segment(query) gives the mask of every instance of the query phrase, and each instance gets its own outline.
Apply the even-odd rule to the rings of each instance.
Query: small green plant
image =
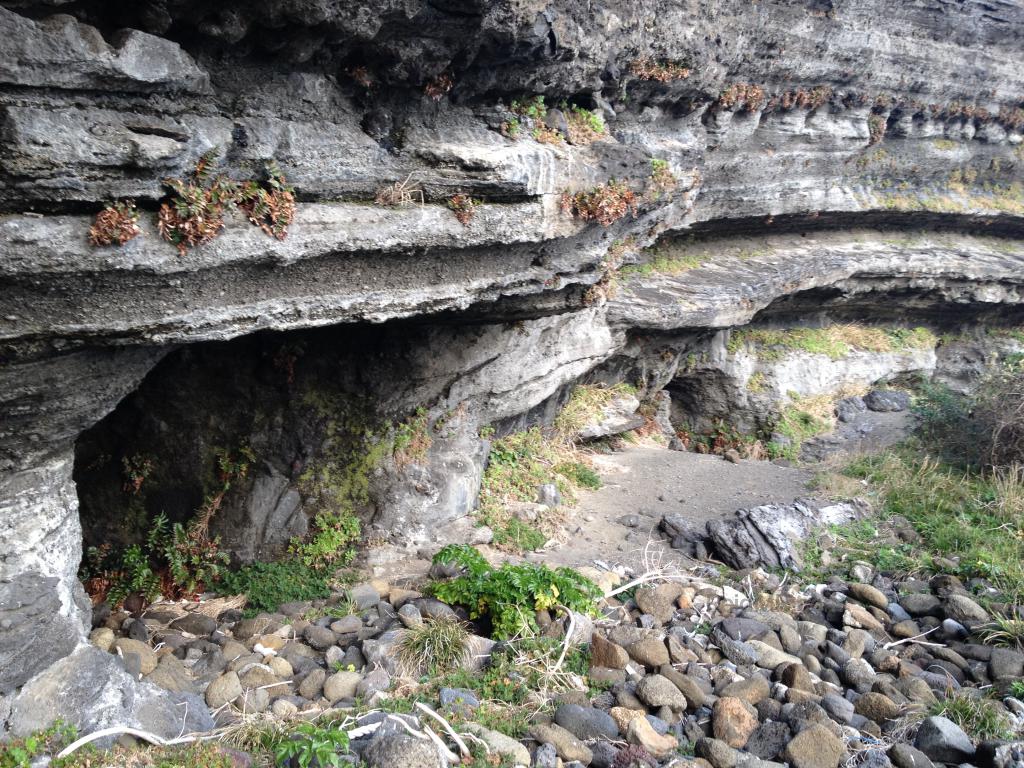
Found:
[[[345,762],[342,756],[349,752],[349,739],[347,733],[341,728],[319,725],[312,723],[302,723],[291,734],[279,743],[273,751],[279,765],[295,758],[300,768],[309,768],[313,765],[317,768],[340,768]]]
[[[488,617],[492,623],[494,638],[505,639],[527,632],[537,632],[537,626],[534,612],[560,606],[586,614],[596,615],[596,601],[601,595],[600,589],[592,582],[570,568],[551,569],[537,564],[507,565],[493,569],[476,549],[467,545],[448,545],[435,555],[433,562],[458,565],[465,570],[464,574],[448,581],[435,582],[429,587],[435,596],[447,603],[466,606],[471,618]]]
[[[74,740],[78,736],[75,727],[58,720],[53,726],[44,730],[35,732],[23,738],[16,738],[0,743],[0,768],[30,768],[37,758],[53,754]]]
[[[676,177],[671,170],[668,161],[655,158],[650,158],[651,172],[648,186],[649,190],[648,194],[654,200],[658,200],[661,196],[669,193],[676,188],[678,181]]]
[[[134,203],[129,201],[112,202],[98,213],[92,226],[89,231],[89,241],[94,247],[116,245],[123,245],[140,234],[141,230],[138,225],[139,214]]]
[[[282,603],[307,601],[329,597],[331,593],[327,573],[315,570],[299,560],[287,560],[280,562],[257,562],[244,566],[236,571],[225,573],[217,589],[223,594],[242,594],[247,596],[246,613],[250,616],[260,612],[275,611]]]
[[[510,111],[519,116],[528,118],[537,121],[543,121],[547,115],[547,108],[545,104],[543,95],[536,95],[528,99],[521,101],[516,100],[511,103]]]
[[[1010,687],[1010,693],[1016,698],[1020,699],[1024,699],[1024,681],[1018,680],[1012,683]]]
[[[445,673],[459,668],[465,660],[470,636],[469,630],[463,622],[448,618],[441,618],[433,620],[427,619],[421,625],[408,628],[404,631],[397,650],[398,661],[409,673],[415,676],[427,674],[432,676]]]
[[[578,461],[563,462],[555,466],[554,469],[557,473],[569,479],[578,487],[593,490],[599,489],[602,484],[601,478],[590,466]]]
[[[447,203],[448,207],[452,210],[456,218],[463,226],[468,227],[474,218],[476,207],[482,204],[481,200],[475,199],[463,193],[458,193],[449,198]]]
[[[522,130],[522,126],[519,119],[515,117],[503,122],[501,128],[501,133],[507,137],[513,140],[518,138]]]
[[[966,692],[956,692],[949,690],[946,694],[946,698],[933,704],[928,711],[929,715],[946,717],[961,727],[969,736],[978,741],[994,739],[1007,740],[1014,738],[1015,730],[1009,717],[998,703],[990,699],[973,696]]]
[[[606,227],[630,213],[635,217],[638,213],[639,203],[636,195],[624,182],[613,180],[590,190],[573,193],[564,192],[561,199],[561,209],[565,212],[587,222],[594,221]]]
[[[107,600],[114,605],[121,603],[128,595],[136,593],[141,594],[147,601],[151,601],[161,594],[161,585],[159,577],[153,569],[150,563],[150,556],[137,544],[129,547],[124,552],[121,559],[121,566],[112,579],[113,583],[107,595]]]
[[[359,519],[349,511],[320,511],[314,518],[312,536],[307,540],[293,539],[289,547],[289,552],[299,557],[304,565],[317,570],[322,570],[339,564],[344,565],[350,563],[355,557],[355,545],[358,541],[361,533],[361,525]]]
[[[260,227],[266,234],[282,241],[286,238],[295,213],[295,204],[294,189],[288,185],[285,177],[275,162],[271,161],[267,165],[266,170],[267,178],[265,182],[250,180],[238,186],[235,202],[247,215],[252,224]]]
[[[805,440],[829,430],[830,424],[823,419],[801,408],[799,402],[784,408],[773,427],[773,431],[788,439],[788,444],[781,444],[772,442],[767,445],[769,456],[776,458],[782,457],[794,461],[799,457],[800,447]]]
[[[428,428],[429,416],[426,408],[420,407],[411,417],[397,426],[394,435],[394,441],[393,456],[397,465],[403,467],[409,464],[422,464],[425,460],[432,443],[432,438]]]

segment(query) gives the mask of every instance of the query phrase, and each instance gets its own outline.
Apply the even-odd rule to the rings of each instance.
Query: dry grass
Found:
[[[405,179],[383,187],[378,190],[375,197],[375,204],[392,207],[404,207],[412,204],[418,200],[419,204],[425,205],[425,192],[412,181],[413,174],[410,173]]]

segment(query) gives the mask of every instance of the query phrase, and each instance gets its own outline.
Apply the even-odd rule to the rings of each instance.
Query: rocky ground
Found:
[[[1011,629],[996,617],[1020,615],[989,582],[946,574],[892,578],[866,562],[833,560],[820,551],[810,571],[806,547],[822,524],[852,521],[865,514],[865,504],[804,501],[779,504],[778,492],[800,491],[810,473],[782,466],[639,446],[601,458],[608,485],[584,500],[577,514],[584,525],[634,482],[675,496],[674,483],[702,477],[719,506],[704,505],[706,520],[692,514],[692,498],[644,500],[643,493],[629,494],[635,512],[600,524],[626,533],[618,547],[603,541],[604,557],[591,557],[595,537],[529,557],[560,566],[568,552],[591,560],[572,563],[606,593],[595,614],[537,611],[538,636],[495,643],[486,622],[474,621],[461,669],[440,677],[410,668],[400,649],[403,637],[430,622],[468,619],[467,606],[449,605],[429,596],[431,580],[452,574],[435,568],[390,581],[376,578],[338,591],[329,600],[281,605],[277,613],[245,616],[238,601],[224,598],[193,604],[159,603],[139,613],[97,614],[92,644],[119,657],[130,674],[171,691],[203,697],[237,765],[271,765],[272,759],[238,735],[300,721],[333,722],[352,737],[341,762],[375,767],[443,768],[449,765],[626,768],[765,768],[786,764],[795,768],[927,768],[948,765],[1002,768],[1020,763],[1024,724],[1024,656]],[[896,520],[888,535],[910,543],[919,541],[914,530]],[[866,412],[858,403],[846,404],[854,415],[839,422],[847,425]],[[755,494],[750,478],[778,480]],[[672,478],[666,470],[685,466],[693,473]],[[731,500],[745,507],[723,517]],[[484,546],[490,559],[505,559]]]
[[[983,583],[964,584],[951,574],[896,582],[863,565],[853,568],[860,581],[831,580],[802,589],[762,570],[732,572],[712,582],[691,572],[670,571],[657,581],[603,600],[597,621],[575,617],[571,642],[585,647],[588,666],[547,689],[547,705],[533,707],[518,740],[472,722],[475,708],[493,706],[480,691],[431,687],[428,681],[407,678],[395,650],[403,631],[422,622],[456,616],[458,611],[412,589],[375,581],[354,586],[337,601],[283,605],[278,613],[246,618],[234,607],[213,615],[157,604],[138,617],[115,613],[91,634],[94,645],[121,656],[129,671],[172,691],[201,693],[222,727],[264,711],[278,718],[350,715],[355,729],[399,718],[418,733],[429,721],[424,714],[386,714],[387,710],[404,711],[401,702],[427,692],[439,712],[483,741],[508,764],[542,766],[653,767],[689,763],[716,768],[788,764],[796,768],[835,768],[841,764],[927,768],[934,764],[993,766],[1015,765],[1017,750],[969,737],[957,722],[972,705],[983,707],[992,721],[987,735],[1008,737],[1024,727],[1024,705],[1016,698],[1024,672],[1024,655],[1017,649],[982,644],[975,632],[993,619],[982,604],[991,592]],[[435,746],[391,723],[353,741],[352,748],[369,767],[446,765]],[[475,635],[467,666],[478,672],[501,647]],[[545,614],[540,622],[546,636],[562,641],[566,622]],[[619,575],[587,571],[611,591]]]

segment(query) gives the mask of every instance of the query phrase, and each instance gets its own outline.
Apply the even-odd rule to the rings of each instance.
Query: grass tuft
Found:
[[[470,633],[466,625],[458,620],[441,618],[432,620],[425,620],[422,625],[405,629],[397,648],[398,661],[408,674],[416,676],[424,674],[435,675],[449,672],[460,668],[466,658]]]
[[[966,692],[956,692],[948,691],[945,700],[937,702],[930,707],[928,714],[932,716],[943,716],[960,726],[972,739],[979,741],[992,739],[1007,740],[1014,738],[1015,732],[1010,719],[1005,711],[996,701],[972,696]]]

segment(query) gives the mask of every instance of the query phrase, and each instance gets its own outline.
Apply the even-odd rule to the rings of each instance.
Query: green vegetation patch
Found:
[[[701,267],[705,261],[703,257],[693,254],[675,255],[656,250],[646,252],[649,256],[648,260],[640,264],[624,266],[618,273],[623,279],[630,278],[649,277],[655,275],[675,276],[697,268]]]
[[[278,562],[257,562],[228,573],[223,578],[218,590],[225,594],[245,594],[248,599],[246,614],[251,616],[261,612],[273,612],[283,603],[305,601],[329,597],[331,593],[329,584],[330,575],[327,571],[315,569],[298,559]]]
[[[472,619],[486,618],[491,621],[493,638],[506,639],[525,634],[534,634],[539,631],[534,612],[561,606],[583,614],[596,615],[596,602],[603,594],[598,586],[570,568],[550,569],[546,566],[533,564],[514,565],[506,564],[498,568],[492,567],[475,548],[467,545],[448,545],[435,555],[433,563],[459,565],[465,573],[451,580],[434,582],[429,588],[433,595],[446,603],[464,606]]]
[[[935,347],[938,340],[935,334],[926,328],[886,328],[847,324],[820,328],[791,328],[787,329],[741,328],[732,331],[727,346],[728,351],[734,354],[745,349],[753,349],[761,360],[780,360],[791,352],[799,351],[826,356],[834,360],[844,359],[854,350],[881,352],[895,352]]]

